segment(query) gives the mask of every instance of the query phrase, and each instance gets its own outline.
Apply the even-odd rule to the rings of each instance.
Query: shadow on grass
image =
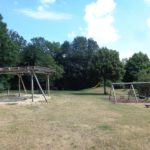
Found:
[[[108,94],[101,93],[97,93],[87,92],[89,93],[85,92],[74,92],[72,94],[77,95],[81,95],[82,96],[83,95],[84,96],[90,95],[93,96],[91,95],[96,96],[107,96]]]

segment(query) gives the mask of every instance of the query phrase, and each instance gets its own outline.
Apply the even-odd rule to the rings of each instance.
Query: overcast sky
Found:
[[[133,53],[141,51],[147,54],[150,58],[150,0],[8,0],[0,0],[0,12],[4,18],[4,20],[7,24],[9,29],[12,29],[16,31],[21,35],[28,41],[32,38],[41,36],[50,41],[54,41],[62,43],[64,40],[72,41],[74,37],[79,36],[84,36],[88,38],[92,38],[98,43],[100,47],[105,46],[112,49],[119,51],[121,58],[131,57]]]

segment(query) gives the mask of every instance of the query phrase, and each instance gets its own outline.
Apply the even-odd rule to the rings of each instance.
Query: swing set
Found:
[[[150,82],[124,82],[126,83],[123,82],[119,83],[112,83],[109,96],[109,100],[115,103],[120,103],[118,102],[127,103],[132,103],[130,102],[135,103],[144,102],[146,101],[144,100],[149,98],[144,95],[141,95],[139,94],[137,88],[135,87],[142,85],[148,84],[150,87]],[[121,88],[122,86],[122,90],[120,90],[120,86]],[[117,90],[118,88],[119,90]]]

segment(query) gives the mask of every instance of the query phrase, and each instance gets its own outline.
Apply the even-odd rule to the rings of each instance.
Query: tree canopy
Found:
[[[114,50],[110,50],[104,47],[104,48],[99,49],[93,56],[91,62],[91,67],[93,71],[96,75],[97,76],[97,80],[102,81],[103,81],[104,88],[104,92],[106,95],[106,83],[108,80],[113,81],[121,80],[122,77],[124,72],[122,63],[121,62],[119,59],[119,54],[118,52]]]
[[[88,39],[84,37],[80,36],[81,37],[77,37],[71,42],[65,41],[61,46],[60,52],[58,54],[57,59],[60,64],[63,65],[64,69],[64,74],[62,79],[57,82],[61,82],[60,86],[64,86],[61,88],[72,89],[80,89],[88,87],[90,84],[90,75],[89,64],[92,56],[94,52],[98,50],[99,47],[98,46],[96,42],[92,39]]]
[[[122,81],[126,81],[130,82],[135,81],[150,81],[150,61],[147,55],[141,52],[133,54],[131,58],[120,61],[119,56],[119,52],[105,47],[99,47],[96,41],[91,38],[87,38],[83,36],[78,36],[73,39],[73,41],[65,41],[61,43],[53,41],[53,42],[47,40],[42,37],[33,37],[29,43],[17,32],[11,29],[11,30],[7,28],[7,24],[3,20],[2,14],[0,17],[0,67],[23,66],[33,66],[37,65],[40,66],[48,67],[56,71],[55,75],[51,79],[51,84],[52,88],[59,89],[66,89],[70,90],[75,89],[80,89],[92,87],[96,85],[99,82],[104,85],[104,93],[107,93],[106,88],[109,82]],[[8,76],[0,76],[0,89],[4,84],[7,85],[7,81],[11,78]],[[15,79],[13,78],[10,80],[14,83],[16,83]]]
[[[0,14],[0,66],[4,67],[9,65],[10,66],[15,66],[19,61],[19,50],[17,49],[17,45],[10,39],[8,35],[8,31],[6,23],[3,22],[3,18]]]
[[[138,79],[138,74],[141,70],[146,69],[150,66],[150,61],[147,55],[142,53],[143,52],[138,52],[140,53],[136,53],[130,58],[129,59],[126,64],[125,67],[125,69],[126,73],[125,71],[124,81],[128,81],[130,82],[139,80]]]

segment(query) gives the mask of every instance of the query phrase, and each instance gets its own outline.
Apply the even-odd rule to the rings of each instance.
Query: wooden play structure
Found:
[[[22,76],[26,74],[30,75],[31,79],[31,87],[32,103],[34,100],[34,78],[36,82],[46,102],[47,102],[46,94],[42,88],[42,87],[38,79],[37,74],[42,74],[46,76],[47,80],[46,82],[47,86],[46,85],[47,89],[47,94],[49,97],[50,93],[50,80],[49,82],[50,77],[55,71],[49,68],[36,66],[29,66],[25,67],[6,67],[0,68],[0,74],[6,74],[17,75],[18,77],[18,83],[19,97],[21,94],[21,83],[24,90],[26,94],[27,92],[24,82],[22,78]]]
[[[138,94],[136,89],[135,88],[136,85],[149,84],[150,86],[150,82],[127,82],[125,83],[112,83],[109,96],[109,100],[115,103],[122,102],[126,103],[127,102],[132,102],[136,103],[143,102],[145,102],[140,100],[145,98],[143,95],[143,97]],[[122,86],[127,87],[127,89],[123,91],[125,91],[128,93],[126,94],[121,94],[116,92],[116,87],[118,86]]]

